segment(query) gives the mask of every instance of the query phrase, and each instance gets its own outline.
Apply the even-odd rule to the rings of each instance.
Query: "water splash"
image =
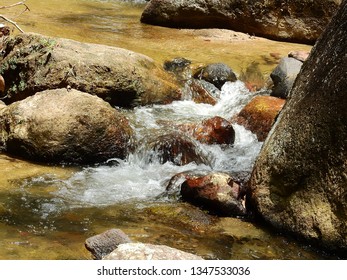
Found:
[[[223,171],[233,174],[243,173],[249,174],[262,143],[258,142],[256,136],[241,126],[234,124],[236,136],[234,145],[209,145],[198,143],[198,148],[208,155],[210,165],[191,163],[182,166],[178,166],[171,162],[161,163],[153,157],[154,150],[147,149],[145,144],[128,156],[126,160],[110,159],[110,162],[115,162],[114,166],[102,166],[85,168],[66,180],[50,179],[38,180],[39,184],[53,184],[57,189],[54,193],[54,200],[44,202],[40,210],[46,215],[62,207],[87,207],[94,206],[101,207],[129,201],[141,202],[145,200],[154,201],[164,192],[168,181],[177,173],[194,170],[214,170]],[[203,119],[218,116],[230,119],[238,113],[241,109],[254,95],[247,90],[242,82],[238,81],[233,83],[226,83],[223,87],[220,99],[215,106],[204,104],[197,104],[190,100],[176,101],[169,105],[157,105],[146,107],[139,107],[128,113],[129,118],[135,131],[137,142],[143,142],[155,134],[160,135],[171,129],[175,129],[173,125],[190,122],[198,122]],[[34,180],[31,184],[35,184]]]

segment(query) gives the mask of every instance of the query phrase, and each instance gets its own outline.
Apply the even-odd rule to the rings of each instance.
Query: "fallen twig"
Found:
[[[23,14],[24,12],[29,11],[30,11],[29,7],[25,4],[26,0],[24,0],[10,5],[4,6],[0,6],[0,9],[5,9],[12,8],[18,6],[24,6],[25,8],[17,17]],[[1,18],[6,21],[10,23],[16,27],[20,32],[24,33],[24,30],[20,28],[18,24],[14,21],[5,16],[0,14],[0,18]]]
[[[4,9],[11,8],[13,7],[22,5],[26,7],[25,11],[26,10],[30,10],[28,6],[25,4],[26,0],[19,2],[9,5],[5,6],[0,6],[0,9]]]
[[[24,30],[19,27],[17,23],[0,14],[0,18],[1,18],[6,21],[10,23],[16,27],[20,32],[24,33]]]

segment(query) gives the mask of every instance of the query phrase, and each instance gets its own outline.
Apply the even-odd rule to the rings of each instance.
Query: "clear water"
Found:
[[[124,160],[110,159],[110,165],[79,167],[47,166],[28,162],[0,154],[0,248],[0,259],[91,259],[84,247],[84,239],[114,227],[122,229],[135,241],[163,244],[201,255],[209,259],[316,259],[328,257],[311,248],[258,225],[236,218],[216,218],[197,208],[164,195],[168,181],[173,175],[187,170],[202,169],[224,171],[236,174],[248,174],[262,145],[252,133],[235,124],[236,138],[235,144],[231,146],[205,145],[199,144],[199,149],[208,155],[209,163],[205,165],[189,164],[180,167],[168,162],[164,164],[147,160],[153,151],[146,148],[146,139],[153,133],[161,134],[171,129],[170,123],[196,122],[209,117],[220,116],[230,120],[254,96],[239,82],[226,84],[217,105],[197,104],[190,100],[178,101],[165,106],[140,107],[126,113],[136,132],[136,140],[144,144]],[[19,23],[24,30],[54,36],[65,37],[87,42],[99,43],[127,48],[151,56],[159,63],[179,56],[187,58],[198,64],[223,61],[239,71],[252,61],[258,61],[265,75],[274,68],[276,61],[270,54],[284,55],[292,49],[309,49],[309,46],[281,43],[261,39],[254,41],[246,39],[232,40],[233,32],[216,30],[199,32],[164,28],[140,24],[139,20],[145,1],[59,0],[28,0],[28,4],[31,10],[17,18],[18,10],[10,11],[9,15]],[[3,1],[5,5],[13,1]]]

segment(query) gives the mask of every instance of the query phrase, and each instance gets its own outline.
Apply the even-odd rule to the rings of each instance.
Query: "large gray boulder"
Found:
[[[126,107],[158,103],[165,104],[181,98],[181,92],[174,78],[160,67],[149,57],[124,49],[94,44],[88,44],[66,39],[49,37],[36,34],[27,33],[18,35],[7,42],[4,48],[4,56],[0,63],[0,73],[4,78],[6,82],[5,94],[7,98],[3,100],[8,104],[14,101],[19,101],[42,90],[69,87],[98,96],[115,106]]]
[[[171,27],[188,28],[224,28],[273,39],[291,41],[310,43],[314,42],[322,32],[333,15],[337,10],[341,0],[293,0],[289,1],[267,0],[246,0],[242,1],[236,0],[188,0],[184,1],[168,0],[151,0],[142,14],[141,21],[145,23]]]
[[[0,109],[0,139],[1,149],[7,152],[30,160],[46,162],[85,163],[101,162],[114,157],[122,158],[126,156],[130,138],[132,134],[132,130],[126,118],[109,104],[96,96],[74,90],[59,89],[40,92],[24,100],[15,102],[8,106]]]
[[[255,212],[272,225],[279,229],[290,232],[331,249],[338,249],[347,250],[347,118],[347,6],[347,0],[344,0],[339,11],[313,49],[310,56],[303,66],[294,84],[291,95],[264,144],[254,168],[250,181],[251,190],[250,200]]]
[[[274,86],[271,93],[271,96],[277,97],[285,99],[287,98],[297,76],[301,69],[303,62],[291,57],[286,57],[281,59],[277,67],[273,71],[270,75],[273,82]]]

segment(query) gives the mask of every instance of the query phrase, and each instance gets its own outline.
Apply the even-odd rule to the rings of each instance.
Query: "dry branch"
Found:
[[[4,9],[11,8],[13,7],[22,5],[25,6],[26,10],[29,10],[29,7],[25,4],[26,0],[19,2],[9,5],[5,6],[0,6],[0,9]]]
[[[29,7],[25,4],[26,0],[9,5],[5,6],[0,6],[0,9],[7,9],[12,8],[18,6],[24,6],[25,8],[19,15],[19,16],[25,12],[26,11],[30,11]],[[0,13],[0,18],[1,18],[6,21],[15,26],[20,32],[24,33],[23,28],[22,30],[16,22],[1,14]]]

